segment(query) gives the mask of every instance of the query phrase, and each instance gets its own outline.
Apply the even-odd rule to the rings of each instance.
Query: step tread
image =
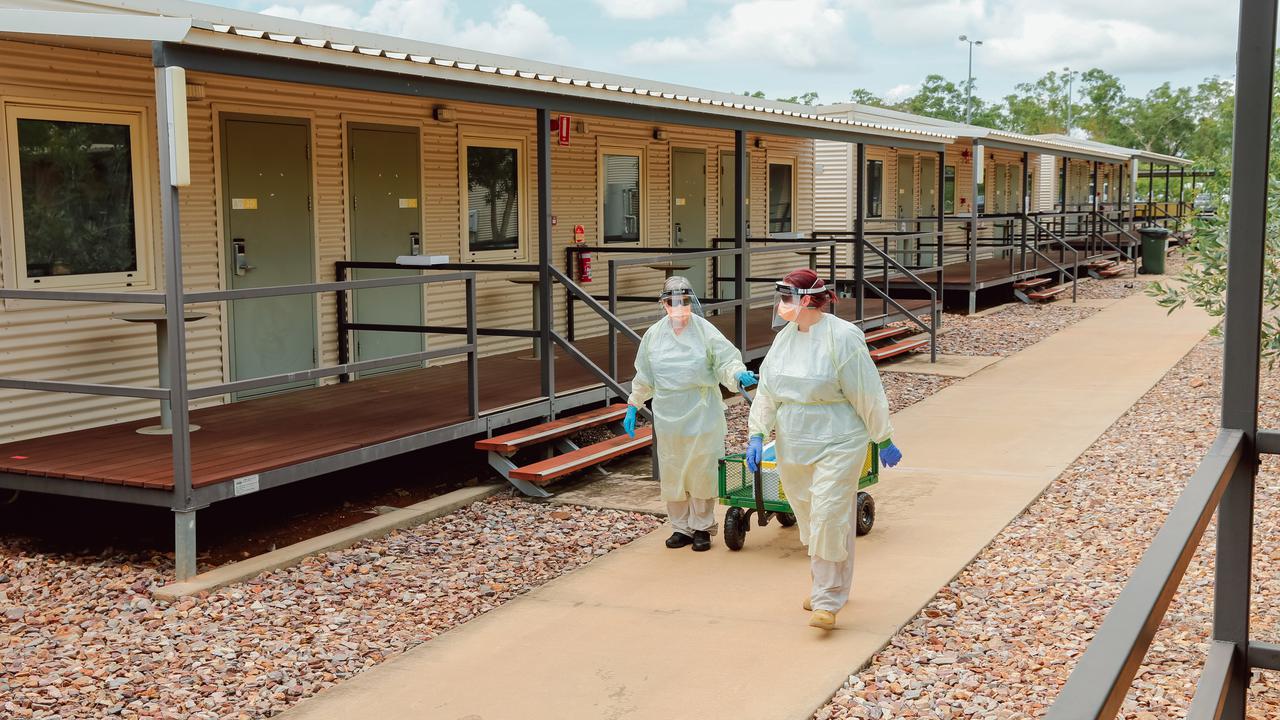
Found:
[[[885,326],[865,333],[865,340],[868,344],[902,336],[912,332],[913,328],[905,326]]]
[[[871,359],[876,362],[908,352],[929,343],[929,338],[916,338],[904,340],[893,344],[870,350]]]
[[[1125,274],[1126,270],[1125,268],[1118,265],[1114,267],[1105,269],[1099,271],[1099,275],[1109,278],[1119,276]]]
[[[1024,290],[1039,287],[1051,283],[1052,279],[1040,277],[1016,282],[1013,285],[1015,289]]]
[[[1044,300],[1051,299],[1067,291],[1067,285],[1060,285],[1055,287],[1035,292],[1028,293],[1028,297],[1034,300]]]
[[[593,427],[621,420],[625,417],[627,404],[614,404],[604,408],[599,408],[508,433],[477,441],[474,446],[478,450],[509,454],[521,449],[537,445]]]
[[[1117,265],[1116,260],[1099,260],[1088,263],[1087,267],[1097,270],[1101,270],[1113,267]]]
[[[509,475],[515,479],[523,480],[538,484],[544,484],[559,477],[594,466],[628,453],[648,447],[652,444],[652,427],[636,428],[636,437],[632,438],[626,435],[617,436],[604,441],[583,447],[577,450],[511,470]]]

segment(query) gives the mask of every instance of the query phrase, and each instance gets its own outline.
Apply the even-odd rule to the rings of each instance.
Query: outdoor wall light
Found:
[[[436,107],[433,111],[433,116],[436,121],[443,122],[453,122],[456,118],[456,114],[453,109],[446,107]]]
[[[661,128],[658,128],[653,131],[653,140],[663,141],[667,140],[668,134],[666,130]]]
[[[576,123],[575,132],[579,134],[584,136],[588,134],[588,124],[583,120],[577,120]]]
[[[759,149],[764,149],[768,146],[764,138],[756,138],[755,143],[755,147]]]

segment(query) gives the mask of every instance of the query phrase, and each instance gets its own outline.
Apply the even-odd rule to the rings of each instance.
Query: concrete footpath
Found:
[[[710,553],[666,550],[665,528],[296,706],[284,716],[292,720],[347,720],[397,718],[468,720],[727,718],[733,720],[803,720],[824,703],[852,672],[860,668],[1004,527],[1205,335],[1215,322],[1196,309],[1168,315],[1149,298],[1138,294],[1115,304],[1032,347],[956,383],[895,416],[896,440],[906,459],[874,489],[878,515],[875,530],[857,543],[853,599],[830,634],[809,628],[800,604],[808,590],[807,561],[793,528],[752,529],[741,552],[729,552],[718,542]]]

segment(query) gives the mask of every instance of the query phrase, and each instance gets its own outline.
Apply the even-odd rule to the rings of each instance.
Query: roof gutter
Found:
[[[188,18],[161,17],[125,14],[89,13],[11,9],[0,9],[0,27],[6,33],[88,38],[97,38],[159,42],[183,42],[192,28],[192,20]]]

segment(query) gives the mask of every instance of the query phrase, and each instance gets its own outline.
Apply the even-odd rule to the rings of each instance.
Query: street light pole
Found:
[[[1073,80],[1076,73],[1068,67],[1063,67],[1064,72],[1067,76],[1068,84],[1066,99],[1066,135],[1070,135],[1073,122],[1072,116],[1073,94]]]
[[[966,86],[966,97],[965,120],[966,124],[970,123],[971,117],[971,99],[973,83],[973,50],[974,46],[982,46],[982,40],[971,40],[965,35],[960,35],[959,40],[968,43],[968,78]]]

